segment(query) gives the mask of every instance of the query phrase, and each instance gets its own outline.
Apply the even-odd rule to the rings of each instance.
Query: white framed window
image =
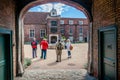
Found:
[[[64,34],[65,32],[64,28],[61,28],[60,31],[61,34]]]
[[[69,30],[69,34],[72,35],[73,33],[73,31],[71,27]]]
[[[83,36],[79,36],[79,41],[83,41]]]
[[[35,30],[34,29],[30,29],[29,34],[29,38],[34,38],[35,36]]]
[[[73,42],[73,36],[69,36],[70,41]]]
[[[60,24],[64,24],[64,20],[60,20]]]
[[[44,38],[46,35],[46,30],[45,29],[41,29],[40,32],[40,38]]]
[[[82,35],[83,35],[83,28],[79,28],[79,34]]]
[[[83,25],[83,21],[79,21],[79,25]]]
[[[72,25],[73,24],[73,20],[69,20],[69,24]]]

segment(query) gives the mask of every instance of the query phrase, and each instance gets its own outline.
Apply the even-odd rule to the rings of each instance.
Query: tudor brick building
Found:
[[[34,37],[39,41],[43,40],[41,39],[45,37],[46,37],[49,43],[51,44],[56,43],[57,40],[58,42],[58,39],[63,39],[63,37],[67,39],[69,38],[71,41],[72,42],[87,42],[88,40],[88,20],[85,18],[63,18],[59,15],[57,15],[57,13],[56,9],[53,8],[49,13],[47,12],[27,12],[24,19],[24,37],[25,37],[24,41],[26,42],[30,42]]]
[[[109,80],[120,80],[120,0],[0,0],[0,54],[1,52],[0,63],[1,67],[0,68],[0,80],[5,80],[5,78],[7,78],[6,80],[13,80],[13,76],[19,75],[24,73],[22,63],[23,65],[24,57],[24,39],[23,34],[24,36],[23,29],[23,19],[28,9],[29,9],[35,6],[40,5],[47,3],[54,2],[60,2],[74,7],[82,11],[86,14],[87,18],[89,21],[89,25],[90,31],[89,29],[90,34],[89,43],[89,50],[88,54],[89,58],[88,63],[88,73],[94,76],[99,80],[105,80],[106,76]]]

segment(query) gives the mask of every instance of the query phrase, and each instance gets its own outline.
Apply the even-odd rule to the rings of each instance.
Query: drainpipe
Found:
[[[23,20],[21,19],[19,19],[19,22],[18,33],[19,31],[18,36],[18,76],[23,76],[21,75],[25,72],[24,71],[22,63],[22,56],[21,58],[22,54],[22,36],[23,32],[22,34],[23,30],[23,26],[22,23],[23,25]]]
[[[90,31],[89,29],[90,33],[89,31],[90,36],[88,37],[90,37],[89,40],[89,50],[88,57],[89,55],[88,60],[89,58],[88,63],[88,73],[91,74],[93,73],[92,66],[93,58],[92,45],[92,22],[90,22]]]

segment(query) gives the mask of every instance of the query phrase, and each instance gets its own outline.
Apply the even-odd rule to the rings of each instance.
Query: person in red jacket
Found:
[[[37,43],[36,38],[33,38],[33,41],[31,42],[32,50],[32,54],[33,58],[37,57],[37,52],[36,54],[37,47]]]
[[[46,39],[43,39],[40,43],[41,51],[42,49],[41,54],[41,60],[42,58],[46,59],[46,56],[48,47],[48,43]]]

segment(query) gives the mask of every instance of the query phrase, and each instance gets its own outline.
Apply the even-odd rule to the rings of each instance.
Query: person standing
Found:
[[[33,38],[33,41],[31,42],[32,50],[32,56],[33,58],[37,57],[37,52],[36,54],[37,47],[37,43],[36,38]]]
[[[46,56],[48,47],[48,43],[46,39],[44,38],[40,43],[41,51],[42,49],[41,54],[41,59],[44,59],[42,58],[46,59]]]
[[[66,45],[68,54],[68,58],[71,58],[71,53],[70,46],[71,44],[70,39],[67,39]]]
[[[59,39],[57,44],[56,42],[56,49],[55,47],[56,51],[57,58],[56,62],[61,62],[62,49],[64,48],[64,47],[60,40]]]

